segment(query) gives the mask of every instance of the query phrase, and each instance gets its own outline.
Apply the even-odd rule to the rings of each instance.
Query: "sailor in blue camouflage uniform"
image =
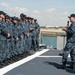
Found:
[[[0,62],[4,61],[5,59],[6,61],[6,49],[7,51],[6,42],[6,38],[11,36],[10,35],[10,34],[7,33],[6,25],[5,20],[5,13],[2,11],[0,11]]]
[[[29,35],[29,26],[28,19],[25,15],[24,19],[25,17],[24,21],[25,19],[25,41],[26,45],[25,43],[26,51],[27,52],[25,53],[30,54],[30,51],[28,46],[28,42],[29,38],[28,39]]]
[[[22,12],[20,15],[20,24],[22,28],[23,39],[22,39],[23,51],[25,54],[26,52],[26,38],[25,34],[26,30],[25,23],[25,18],[26,14],[25,16]]]
[[[37,34],[36,29],[36,25],[33,18],[31,20],[33,27],[32,35],[33,33],[32,40],[32,47],[34,50],[35,51],[36,51],[37,43],[36,45]]]
[[[20,27],[19,26],[19,19],[16,17],[12,17],[12,21],[14,25],[13,28],[13,32],[14,44],[14,51],[13,52],[16,57],[19,53],[19,36],[20,38],[19,31]]]
[[[23,48],[22,50],[23,46],[22,41],[23,37],[22,28],[20,23],[20,19],[17,19],[18,23],[18,32],[19,44],[19,50],[18,48],[19,54],[22,54],[23,52]]]
[[[35,27],[36,31],[36,47],[38,51],[39,49],[39,38],[40,30],[40,26],[37,22],[37,19],[35,19],[34,22],[35,22],[36,28]]]
[[[28,37],[29,41],[29,45],[28,43],[29,47],[28,45],[29,49],[30,51],[33,45],[32,44],[33,39],[33,35],[34,25],[32,23],[32,18],[29,18],[29,39]]]
[[[23,46],[23,35],[22,31],[23,31],[22,27],[20,23],[20,19],[17,19],[18,23],[18,32],[19,44],[19,50],[18,48],[19,52],[19,55],[23,54],[24,49]]]
[[[10,37],[7,37],[7,41],[6,39],[7,44],[5,45],[7,45],[6,58],[9,59],[12,57],[12,48],[13,50],[12,45],[13,32],[12,30],[13,24],[11,21],[11,17],[8,15],[6,15],[5,18],[6,25],[7,29],[6,27],[8,34],[9,32]]]
[[[71,57],[72,61],[72,66],[71,64],[72,67],[71,68],[75,69],[75,14],[71,14],[69,18],[71,22],[71,25],[70,26],[67,30],[65,29],[62,30],[66,31],[67,34],[69,34],[69,37],[68,37],[66,45],[64,49],[62,60],[63,66],[62,64],[62,69],[65,69],[66,67],[67,59],[69,54],[71,53],[72,59]]]
[[[28,28],[27,33],[27,42],[26,40],[28,52],[30,53],[31,48],[30,47],[30,29],[29,31],[30,27],[30,22],[31,24],[30,19],[30,17],[26,17],[26,20],[27,30]]]

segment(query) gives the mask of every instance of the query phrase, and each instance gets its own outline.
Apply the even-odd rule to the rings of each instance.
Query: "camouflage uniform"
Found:
[[[7,32],[6,28],[5,24],[6,26],[5,22],[0,20],[0,62],[1,62],[6,59],[6,51],[7,49],[6,44]]]
[[[68,37],[66,45],[64,49],[62,61],[64,63],[68,62],[67,61],[68,56],[71,52],[72,58],[72,62],[75,62],[75,22],[73,22],[68,29],[67,31],[66,29],[67,34],[69,34],[69,37]]]

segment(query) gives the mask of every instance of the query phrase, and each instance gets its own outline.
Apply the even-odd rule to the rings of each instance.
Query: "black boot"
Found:
[[[34,47],[34,51],[37,51],[36,47],[35,49]]]
[[[75,63],[72,63],[71,65],[66,68],[75,69]]]
[[[72,62],[70,66],[67,66],[67,68],[73,69],[73,64]]]
[[[30,51],[26,51],[26,55],[28,56],[32,55]]]
[[[61,69],[66,69],[66,62],[63,62],[62,67],[61,65]]]
[[[75,61],[73,64],[73,68],[75,71]]]

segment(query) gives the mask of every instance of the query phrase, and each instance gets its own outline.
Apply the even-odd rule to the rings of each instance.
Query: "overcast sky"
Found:
[[[27,14],[25,15],[30,16],[38,19],[39,24],[45,26],[65,26],[67,21],[68,21],[68,18],[67,18],[71,13],[75,13],[75,0],[0,0],[0,10],[2,10],[9,14],[11,16],[18,16],[19,18],[19,14],[22,13]]]

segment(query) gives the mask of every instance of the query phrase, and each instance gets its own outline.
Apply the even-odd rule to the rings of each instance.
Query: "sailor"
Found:
[[[63,54],[62,61],[63,65],[62,63],[62,68],[65,69],[66,67],[67,59],[69,54],[71,53],[72,59],[71,57],[72,61],[71,60],[72,64],[73,65],[71,65],[74,70],[75,68],[75,14],[71,14],[69,18],[71,23],[70,27],[66,30],[67,29],[62,29],[65,31],[66,31],[67,34],[69,34],[69,38],[67,40],[66,46],[65,46]]]

